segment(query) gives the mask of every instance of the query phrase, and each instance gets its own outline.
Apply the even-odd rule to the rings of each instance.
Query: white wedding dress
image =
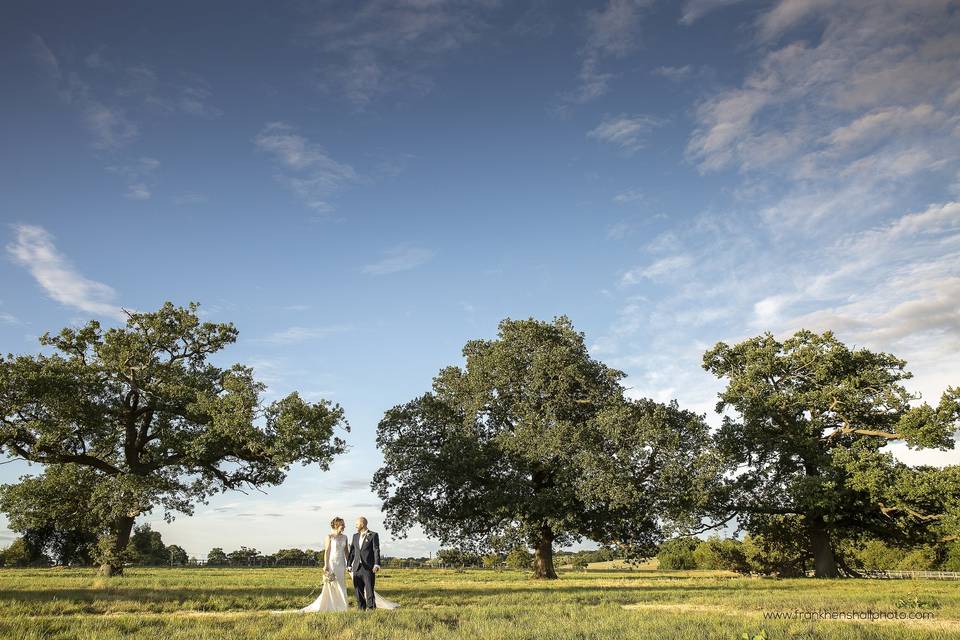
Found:
[[[322,591],[313,603],[301,609],[302,612],[339,612],[348,610],[348,605],[345,579],[346,563],[347,535],[328,534],[324,552],[324,579]],[[327,579],[327,575],[332,572],[335,579],[331,581]]]
[[[299,611],[304,612],[339,612],[348,610],[347,592],[346,587],[347,550],[348,540],[345,534],[329,534],[326,543],[324,557],[324,583],[321,593],[314,602]],[[392,609],[399,608],[399,604],[389,600],[374,592],[376,607],[383,609]],[[332,573],[334,577],[333,582],[327,579],[327,573]]]

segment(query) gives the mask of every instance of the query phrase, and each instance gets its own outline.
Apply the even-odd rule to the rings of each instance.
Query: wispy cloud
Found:
[[[160,165],[160,161],[156,159],[147,157],[142,157],[133,162],[111,165],[107,167],[107,171],[123,177],[128,183],[125,197],[132,200],[146,200],[152,197],[152,185],[156,183],[156,173]]]
[[[658,260],[646,266],[632,269],[624,273],[621,278],[621,284],[626,285],[636,284],[644,280],[658,280],[669,274],[692,267],[693,261],[691,257],[683,254],[666,257]]]
[[[125,194],[125,198],[132,200],[147,200],[151,198],[152,193],[146,184],[142,183],[135,183],[128,186],[127,192]]]
[[[202,194],[193,192],[186,192],[184,193],[178,194],[172,197],[171,201],[177,206],[187,206],[203,204],[209,201],[208,197]]]
[[[370,479],[348,479],[340,482],[340,488],[347,490],[368,490],[370,486]]]
[[[428,0],[393,2],[386,0],[366,0],[349,5],[350,10],[334,16],[324,8],[322,17],[313,23],[304,42],[319,47],[327,61],[317,70],[316,83],[320,89],[342,97],[361,110],[381,96],[394,93],[425,94],[433,87],[432,72],[451,54],[475,40],[480,33],[488,30],[487,15],[498,6],[495,2],[448,2]]]
[[[328,201],[329,197],[349,183],[357,180],[357,175],[352,166],[338,162],[329,156],[322,147],[299,134],[294,127],[282,122],[273,122],[267,124],[264,128],[254,139],[254,144],[261,150],[273,157],[281,171],[275,177],[298,196],[307,207],[322,213],[333,211],[333,207]]]
[[[122,63],[108,59],[102,49],[86,54],[80,63],[75,55],[58,56],[43,37],[33,34],[28,45],[29,51],[59,99],[72,107],[91,138],[91,145],[98,155],[113,160],[107,170],[123,175],[126,180],[126,199],[141,201],[151,199],[156,183],[154,173],[159,163],[152,158],[124,159],[125,150],[140,139],[145,124],[162,116],[176,115],[209,118],[218,117],[223,112],[211,103],[212,91],[208,83],[200,76],[190,73],[176,74],[173,80],[162,77],[148,65]]]
[[[216,118],[222,115],[223,110],[211,103],[212,91],[208,82],[199,75],[182,72],[176,80],[162,79],[154,68],[142,64],[138,64],[124,68],[116,92],[120,96],[134,100],[149,110],[161,114],[181,114],[209,119]],[[110,64],[109,69],[115,68]],[[102,64],[97,68],[103,68]]]
[[[618,204],[625,204],[639,201],[644,199],[644,193],[639,189],[629,189],[614,196],[613,201]]]
[[[851,185],[850,175],[841,176],[841,170],[860,162],[860,166],[882,164],[888,173],[878,178],[869,170],[854,178],[863,192],[882,192],[926,172],[956,166],[955,132],[960,114],[951,100],[959,58],[955,35],[960,25],[960,17],[940,3],[877,3],[866,0],[851,0],[840,5],[820,0],[782,0],[758,18],[756,30],[762,57],[740,86],[709,96],[696,107],[697,127],[688,143],[687,155],[704,172],[733,168],[745,173],[776,172],[778,181],[818,181],[818,191],[824,199]],[[823,25],[822,37],[814,45],[799,36],[791,41],[791,29],[815,18]],[[910,158],[919,159],[918,146],[928,155],[921,161],[907,163]],[[769,46],[783,40],[782,46]]]
[[[74,101],[79,103],[84,123],[94,139],[93,143],[94,149],[112,151],[128,145],[140,136],[140,127],[127,116],[126,112],[123,108],[107,105],[89,96],[89,88],[85,85],[76,80],[73,84]]]
[[[59,253],[49,233],[41,227],[29,225],[15,225],[16,240],[7,246],[8,253],[16,263],[26,268],[51,298],[67,306],[94,314],[121,319],[126,317],[122,310],[112,302],[116,297],[115,291],[107,285],[87,278],[76,272],[67,259]]]
[[[44,39],[40,36],[36,34],[31,34],[28,44],[28,50],[38,65],[40,65],[53,80],[57,82],[61,79],[62,75],[58,58],[49,47]]]
[[[646,142],[646,135],[653,129],[663,123],[661,119],[648,115],[632,115],[621,114],[621,115],[605,119],[601,124],[588,132],[586,137],[615,145],[627,153],[633,153],[644,147]]]
[[[41,36],[34,34],[29,45],[34,58],[39,66],[50,80],[60,99],[76,108],[85,126],[93,138],[92,146],[96,149],[106,151],[113,151],[127,145],[139,137],[140,131],[139,125],[128,117],[125,109],[117,105],[109,105],[97,97],[91,85],[82,79],[77,72],[64,70],[59,59]]]
[[[261,339],[260,341],[278,345],[286,345],[299,343],[315,339],[322,338],[349,330],[349,327],[345,325],[336,325],[334,326],[307,327],[299,326],[294,326],[271,334]]]
[[[366,265],[362,268],[362,272],[371,275],[384,275],[413,269],[429,261],[434,255],[434,251],[424,248],[401,245],[386,251],[380,260]]]
[[[610,58],[621,58],[634,50],[637,44],[641,11],[652,3],[652,0],[610,0],[602,9],[590,11],[586,14],[586,36],[585,41],[579,52],[580,64],[577,89],[563,96],[563,101],[566,105],[587,103],[607,93],[610,83],[614,76],[611,72],[600,70],[604,60]],[[560,112],[564,111],[565,107],[561,107]]]
[[[682,9],[681,24],[688,25],[692,24],[707,14],[718,9],[744,1],[742,0],[687,0]]]
[[[652,74],[676,81],[684,80],[690,77],[694,72],[693,66],[688,64],[680,67],[670,66],[660,66],[653,70]]]

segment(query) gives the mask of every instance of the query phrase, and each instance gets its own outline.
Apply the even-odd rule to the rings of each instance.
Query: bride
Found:
[[[344,533],[345,523],[342,518],[336,517],[331,522],[331,532],[326,539],[324,549],[324,575],[322,592],[313,603],[301,609],[302,612],[339,612],[348,610],[347,594],[345,577],[348,539]],[[378,608],[389,609],[398,608],[398,604],[384,598],[375,592],[375,600]]]

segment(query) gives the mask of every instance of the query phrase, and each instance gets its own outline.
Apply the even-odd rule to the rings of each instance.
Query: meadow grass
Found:
[[[767,638],[869,638],[873,639],[960,638],[960,585],[946,581],[788,580],[745,578],[721,572],[673,572],[649,570],[613,570],[564,571],[558,581],[534,581],[518,571],[385,569],[378,579],[378,591],[403,605],[399,610],[370,613],[302,614],[291,611],[308,604],[316,595],[321,573],[318,569],[130,569],[124,577],[104,580],[90,570],[64,569],[0,570],[0,637],[22,640],[90,638],[113,640],[121,638],[206,639],[316,639],[321,638],[423,640],[481,639],[564,640],[595,638],[740,638],[765,632]],[[856,621],[766,619],[763,612],[807,611],[932,613],[933,619]]]

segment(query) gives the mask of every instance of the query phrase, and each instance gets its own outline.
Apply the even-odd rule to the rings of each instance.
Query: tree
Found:
[[[926,571],[935,569],[939,561],[937,550],[930,546],[922,546],[908,552],[897,565],[896,569],[907,571]]]
[[[401,536],[415,523],[446,545],[481,547],[495,535],[515,531],[535,552],[534,577],[554,579],[553,546],[588,538],[633,549],[651,548],[668,524],[694,521],[718,472],[709,449],[709,433],[702,416],[648,400],[627,401],[620,380],[626,375],[589,357],[583,337],[564,316],[549,323],[530,319],[501,321],[497,340],[472,340],[464,346],[465,367],[447,366],[433,380],[432,391],[387,411],[378,426],[377,443],[385,460],[372,482],[384,504],[388,529]]]
[[[499,568],[504,561],[504,558],[497,554],[487,554],[482,556],[482,566],[488,569]]]
[[[446,565],[461,567],[475,565],[481,563],[481,556],[468,549],[457,549],[449,548],[438,550],[437,557],[440,562]]]
[[[858,550],[857,559],[859,565],[868,570],[892,570],[896,568],[906,555],[904,550],[887,544],[880,540],[874,539],[868,541]]]
[[[101,524],[90,508],[100,475],[96,470],[72,464],[49,465],[39,476],[22,476],[18,484],[0,485],[0,510],[9,518],[8,527],[17,532],[60,565],[89,564],[98,538],[101,533]]]
[[[696,538],[685,537],[668,540],[661,544],[657,554],[659,568],[665,570],[687,570],[696,569],[697,565],[694,554],[699,542]]]
[[[952,543],[948,546],[944,560],[941,566],[941,570],[948,571],[960,572],[960,540]]]
[[[274,554],[274,558],[278,565],[292,565],[301,566],[311,564],[322,564],[323,560],[323,551],[314,551],[310,549],[305,550],[297,549],[282,549]]]
[[[712,537],[705,540],[701,540],[694,551],[694,560],[698,569],[708,569],[733,571],[740,573],[748,573],[750,569],[743,548],[743,543],[736,539]]]
[[[196,303],[182,309],[167,303],[155,313],[129,313],[125,328],[104,329],[94,320],[81,329],[65,328],[58,335],[43,334],[40,343],[57,351],[51,354],[0,357],[0,447],[10,456],[46,465],[79,465],[99,473],[94,500],[86,506],[109,533],[98,542],[102,574],[119,574],[135,518],[160,506],[169,520],[175,512],[191,514],[194,503],[222,491],[280,484],[293,463],[315,464],[326,470],[333,457],[344,450],[345,442],[334,434],[338,426],[348,430],[341,408],[328,402],[306,403],[295,392],[264,407],[260,398],[265,386],[255,380],[251,369],[237,364],[225,370],[208,363],[208,358],[236,340],[237,332],[233,325],[199,322]]]
[[[188,555],[184,549],[177,545],[171,545],[166,548],[168,561],[171,565],[178,566],[183,566],[187,564],[189,559]]]
[[[146,566],[169,565],[169,554],[166,546],[163,542],[160,532],[152,530],[149,524],[145,523],[136,527],[130,541],[131,558],[134,563]]]
[[[910,405],[915,400],[899,382],[909,378],[904,361],[888,354],[848,348],[831,334],[800,331],[782,343],[768,333],[731,346],[721,342],[704,355],[703,368],[728,381],[716,407],[719,414],[731,408],[738,416],[726,415],[716,436],[717,448],[728,463],[746,470],[728,481],[729,511],[740,515],[743,527],[772,544],[790,532],[799,532],[807,542],[799,562],[812,557],[817,577],[836,577],[846,560],[837,554],[837,544],[845,538],[867,534],[911,546],[927,538],[950,539],[960,524],[960,466],[941,469],[906,466],[882,448],[899,440],[914,448],[953,449],[953,434],[960,421],[960,389],[948,388],[937,407],[926,404]]]
[[[15,540],[9,547],[0,551],[0,566],[13,567],[27,567],[46,566],[50,564],[49,560],[39,549],[32,545],[24,538],[20,537]]]
[[[207,565],[212,566],[222,566],[228,563],[228,557],[222,548],[217,547],[212,549],[207,555]]]
[[[761,534],[744,536],[743,549],[747,564],[751,572],[767,575],[773,575],[785,578],[803,576],[810,566],[809,553],[809,539],[805,539],[806,526],[796,518],[781,518],[782,532],[778,535],[768,537]]]
[[[227,559],[231,565],[249,565],[261,557],[261,553],[254,548],[248,548],[244,545],[238,550],[233,551],[227,554]]]
[[[517,546],[508,553],[505,561],[508,567],[515,570],[529,570],[533,565],[533,558],[528,549],[523,546]]]

